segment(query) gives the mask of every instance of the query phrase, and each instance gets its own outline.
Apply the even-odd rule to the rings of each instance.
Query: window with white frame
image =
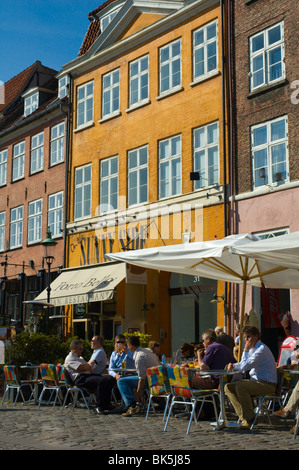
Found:
[[[118,156],[114,156],[101,161],[100,188],[100,214],[117,210],[118,206]]]
[[[128,206],[132,206],[132,205],[146,202],[148,198],[148,146],[146,145],[133,150],[128,152]]]
[[[102,117],[104,118],[108,116],[112,116],[119,113],[120,105],[120,68],[106,74],[102,78]]]
[[[251,127],[251,134],[252,163],[253,171],[253,185],[254,189],[264,185],[280,185],[285,183],[289,180],[288,165],[288,121],[286,116]]]
[[[161,47],[159,52],[160,68],[160,94],[170,91],[175,89],[181,85],[181,38],[165,46]]]
[[[19,206],[11,210],[10,231],[10,249],[18,248],[22,246],[23,226],[23,206]]]
[[[83,126],[93,122],[93,117],[94,85],[92,81],[78,87],[77,90],[77,127]]]
[[[23,141],[13,146],[13,158],[12,177],[12,181],[15,181],[24,177],[24,173],[25,153],[25,141]]]
[[[55,165],[64,161],[64,150],[65,128],[65,124],[66,123],[62,122],[51,128],[50,154],[50,164],[51,166]]]
[[[129,103],[130,107],[142,102],[148,100],[149,96],[149,57],[150,56],[146,55],[130,63],[130,67],[129,69],[130,73],[129,78]]]
[[[36,92],[31,95],[24,98],[24,115],[27,116],[31,114],[38,108],[39,102],[39,92]]]
[[[100,20],[100,27],[101,33],[105,30],[110,23],[117,14],[120,9],[121,8],[118,8],[114,10],[103,16]]]
[[[5,212],[0,212],[0,252],[6,251],[5,250]]]
[[[42,170],[43,168],[44,146],[44,132],[43,132],[31,137],[31,152],[30,173],[32,174]]]
[[[2,186],[6,185],[7,181],[7,149],[0,151],[0,186]]]
[[[217,49],[218,45],[217,34],[217,20],[216,20],[200,28],[193,32],[193,79],[195,80],[207,76],[212,73],[216,71],[218,66],[218,60]]]
[[[199,180],[194,180],[194,189],[198,189],[217,184],[219,183],[219,137],[218,122],[215,122],[198,128],[193,131],[193,164],[194,172],[199,172]]]
[[[181,194],[181,135],[177,135],[159,142],[159,199],[176,195]]]
[[[92,177],[92,169],[91,164],[89,164],[75,169],[75,219],[85,218],[91,215],[91,199]]]
[[[53,194],[48,196],[48,225],[50,228],[53,238],[61,236],[62,231],[63,209],[63,191]]]
[[[284,24],[281,22],[269,28],[250,37],[250,76],[251,90],[254,90],[261,86],[269,85],[285,77],[284,56]]]
[[[43,200],[39,199],[29,203],[28,208],[28,244],[36,243],[41,241],[42,221],[42,210]]]
[[[58,97],[61,99],[68,95],[69,93],[68,84],[69,86],[69,76],[67,75],[65,76],[60,78],[58,82]]]

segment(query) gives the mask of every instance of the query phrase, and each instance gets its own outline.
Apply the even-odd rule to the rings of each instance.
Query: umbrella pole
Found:
[[[242,354],[243,333],[244,324],[245,308],[246,291],[247,285],[247,280],[245,279],[243,283],[242,302],[241,310],[240,329],[239,349],[238,354],[238,362],[240,362]]]

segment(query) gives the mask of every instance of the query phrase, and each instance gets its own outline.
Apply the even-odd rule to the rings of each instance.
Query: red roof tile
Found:
[[[38,64],[41,62],[37,61],[26,69],[15,76],[5,83],[4,88],[4,99],[5,103],[0,105],[0,112],[8,106],[23,90],[29,78],[30,78]]]

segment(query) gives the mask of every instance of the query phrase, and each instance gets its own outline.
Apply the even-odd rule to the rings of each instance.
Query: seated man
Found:
[[[122,363],[126,361],[126,369],[135,369],[135,365],[132,352],[128,350],[125,335],[120,334],[115,337],[115,349],[112,353],[110,358],[109,369],[115,369],[122,368]],[[119,380],[123,375],[112,370],[109,370],[109,374],[117,380]]]
[[[137,371],[137,375],[125,376],[119,379],[117,383],[119,391],[125,404],[128,409],[122,416],[132,416],[140,412],[140,403],[142,394],[147,378],[146,374],[147,368],[159,365],[159,359],[154,353],[147,348],[141,348],[140,345],[139,337],[135,336],[130,336],[127,341],[129,350],[134,354],[134,360]],[[134,397],[134,391],[136,388],[136,397]]]
[[[84,387],[88,390],[96,393],[96,407],[95,412],[98,414],[105,414],[105,410],[109,410],[113,409],[111,402],[111,392],[116,380],[108,375],[103,376],[98,374],[94,374],[94,366],[85,361],[81,354],[83,350],[83,343],[79,340],[73,340],[70,346],[70,352],[66,358],[64,364],[71,378],[75,385]]]
[[[220,343],[218,343],[216,334],[213,329],[207,329],[202,335],[203,344],[205,349],[199,349],[197,352],[198,367],[203,371],[223,370],[227,364],[235,361],[231,350],[226,346]],[[212,375],[205,377],[192,378],[192,387],[196,389],[213,389],[218,388],[219,382],[219,376],[210,374]]]
[[[255,326],[246,326],[243,331],[243,335],[245,343],[243,352],[240,363],[232,363],[228,365],[228,370],[234,370],[244,373],[249,371],[249,379],[242,379],[238,381],[229,383],[225,385],[225,392],[232,404],[241,422],[241,427],[247,428],[250,427],[250,423],[255,417],[252,398],[253,396],[268,395],[273,395],[275,392],[277,380],[276,362],[272,353],[268,347],[260,341],[260,332]]]
[[[101,336],[94,336],[91,341],[91,348],[93,349],[93,353],[89,361],[88,362],[93,366],[93,373],[98,374],[103,374],[106,370],[107,360],[107,356],[103,348],[104,338]]]

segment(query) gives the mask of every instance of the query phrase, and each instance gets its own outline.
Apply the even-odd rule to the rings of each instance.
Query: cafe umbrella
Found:
[[[256,259],[253,255],[255,246],[259,246],[260,238],[250,234],[236,234],[217,240],[188,243],[143,249],[127,252],[123,252],[106,255],[109,259],[120,261],[135,265],[152,269],[185,274],[220,280],[225,282],[241,284],[243,286],[240,323],[242,332],[244,322],[246,289],[248,285],[257,287],[295,289],[299,289],[299,274],[298,265],[290,263],[291,255],[288,256],[289,266],[284,264],[283,256],[271,258],[270,249],[267,259]],[[299,243],[298,231],[297,236],[293,234],[289,244],[287,236],[279,237],[280,243],[286,249],[290,246],[294,253],[298,255]],[[262,246],[267,247],[267,239]],[[297,238],[297,244],[292,240]]]

